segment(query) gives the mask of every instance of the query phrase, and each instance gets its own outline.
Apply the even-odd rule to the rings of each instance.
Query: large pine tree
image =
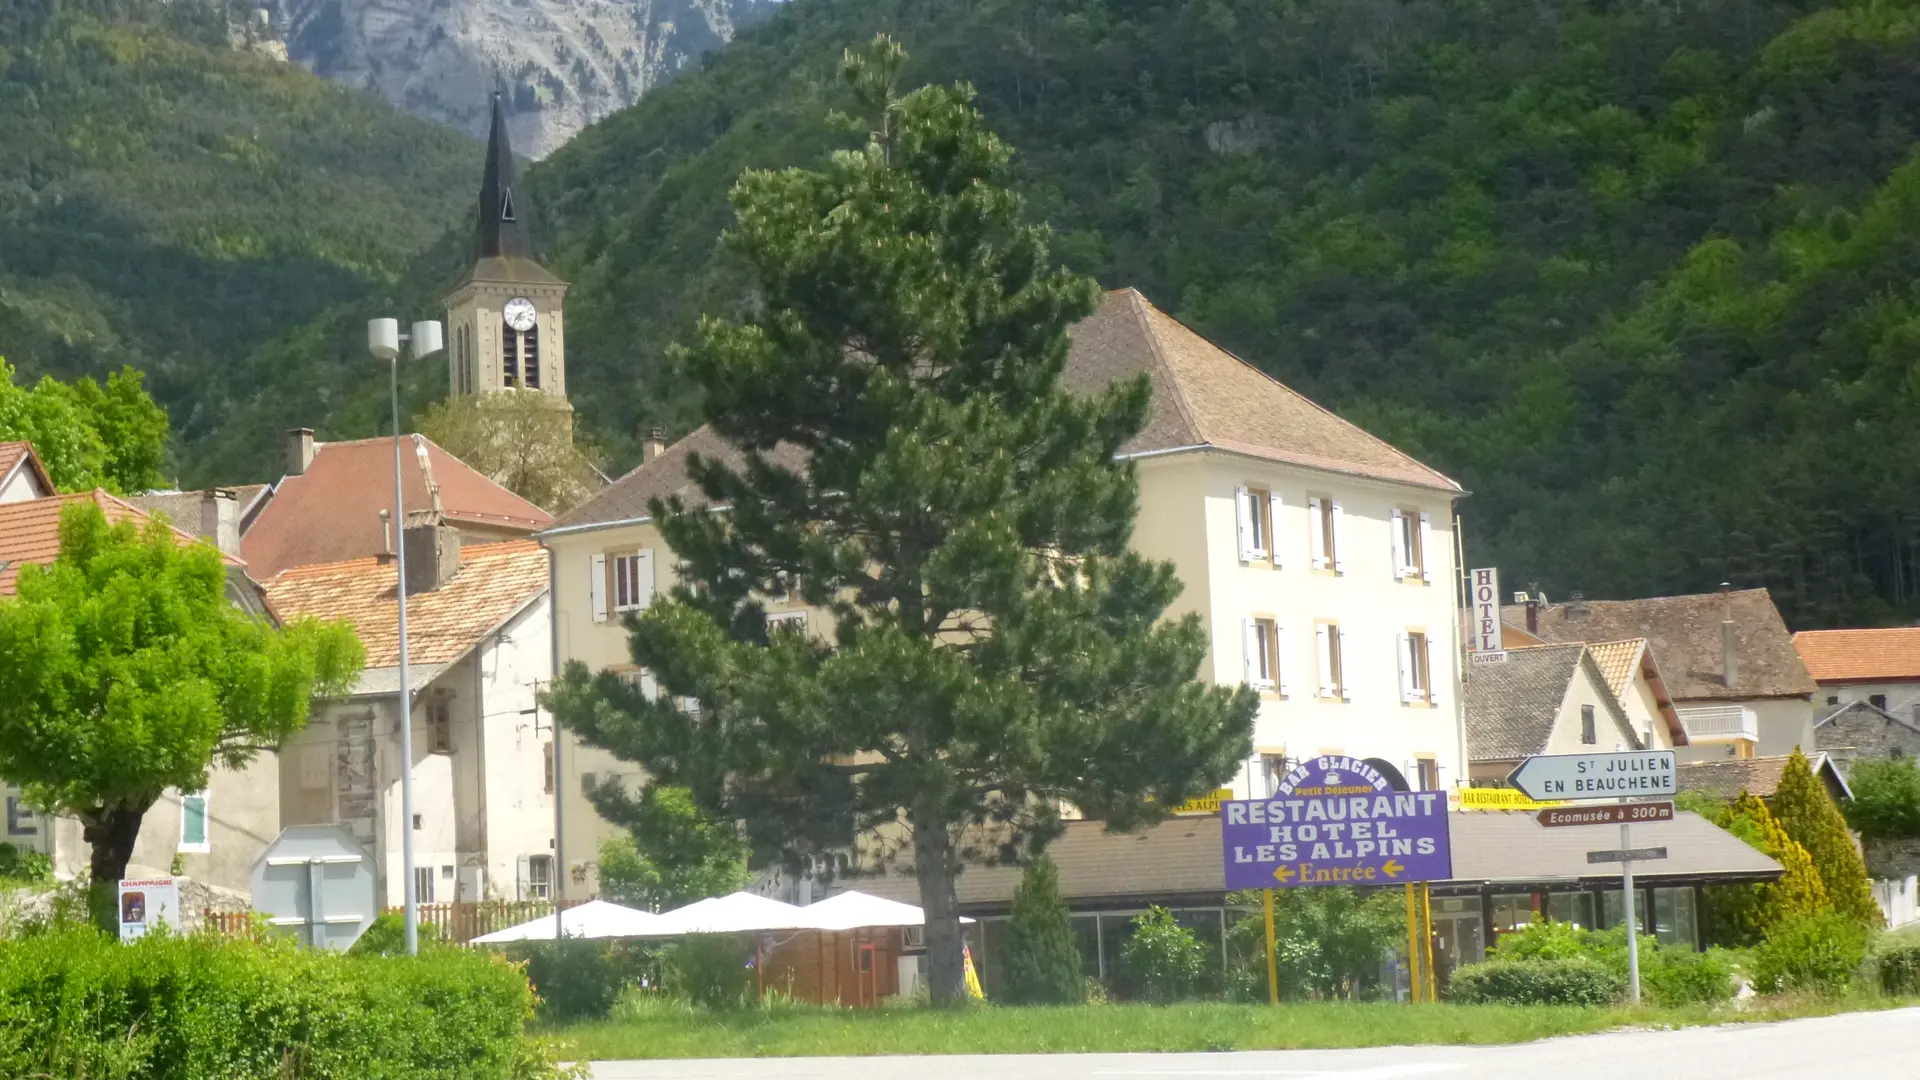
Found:
[[[1208,641],[1198,617],[1162,618],[1182,588],[1171,569],[1127,550],[1138,502],[1135,471],[1114,454],[1144,422],[1150,387],[1139,379],[1084,398],[1061,388],[1068,328],[1094,308],[1094,283],[1048,266],[1045,228],[1028,224],[1008,183],[1009,148],[988,130],[967,86],[939,86],[893,95],[902,50],[882,37],[866,55],[848,54],[845,76],[872,129],[862,149],[837,153],[820,169],[746,173],[732,192],[737,221],[726,242],[758,279],[754,305],[743,320],[706,319],[681,362],[703,391],[705,421],[745,456],[742,465],[697,458],[692,476],[721,514],[658,501],[651,510],[680,562],[681,585],[632,624],[631,654],[664,691],[654,701],[617,679],[571,666],[552,697],[558,718],[588,741],[643,764],[657,781],[687,785],[711,815],[742,821],[762,852],[906,842],[926,911],[931,995],[941,1005],[965,1000],[955,881],[965,859],[1048,838],[1066,802],[1123,829],[1151,819],[1230,775],[1249,749],[1253,692],[1194,681]],[[769,631],[761,598],[793,583],[833,620],[816,635]]]

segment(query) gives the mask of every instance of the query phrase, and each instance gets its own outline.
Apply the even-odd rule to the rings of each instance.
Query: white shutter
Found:
[[[655,586],[654,553],[652,549],[642,549],[635,554],[635,573],[637,580],[634,584],[634,607],[642,609],[649,606],[654,596]]]
[[[1344,573],[1344,554],[1346,550],[1343,507],[1341,501],[1335,500],[1331,503],[1332,522],[1333,526],[1332,533],[1333,550],[1332,555],[1332,566],[1336,573]]]
[[[1275,492],[1269,495],[1270,522],[1267,541],[1268,553],[1273,568],[1277,570],[1281,568],[1281,538],[1284,534],[1282,530],[1282,501],[1279,493]]]
[[[1350,685],[1345,678],[1344,666],[1348,657],[1348,646],[1345,633],[1343,628],[1335,628],[1338,635],[1338,651],[1341,669],[1338,689],[1340,700],[1345,701],[1350,701]]]
[[[1390,526],[1393,573],[1396,580],[1401,580],[1405,578],[1409,564],[1409,555],[1405,541],[1405,524],[1403,512],[1398,509],[1393,509],[1390,514]]]
[[[1310,523],[1310,544],[1311,564],[1313,569],[1328,569],[1326,545],[1327,538],[1323,530],[1323,505],[1320,497],[1309,497]]]
[[[1413,675],[1409,662],[1411,654],[1408,635],[1404,631],[1397,634],[1396,647],[1398,662],[1400,697],[1403,703],[1411,701],[1413,696],[1412,687]]]
[[[1426,666],[1426,684],[1425,688],[1426,698],[1430,703],[1438,701],[1437,689],[1439,678],[1437,670],[1434,663],[1435,651],[1433,636],[1429,633],[1425,640]]]
[[[1240,559],[1244,562],[1249,561],[1256,557],[1253,539],[1253,523],[1250,512],[1251,508],[1248,489],[1243,486],[1235,490],[1235,502],[1238,531]]]
[[[1258,655],[1258,634],[1255,620],[1248,618],[1243,621],[1243,681],[1250,686],[1260,686]]]
[[[1318,659],[1319,697],[1330,698],[1334,696],[1335,688],[1332,678],[1332,645],[1329,627],[1323,624],[1316,627]]]
[[[594,622],[605,622],[608,617],[606,558],[604,554],[593,554],[590,561],[591,576],[590,581],[590,596]]]
[[[1291,691],[1289,676],[1291,666],[1288,660],[1287,646],[1288,642],[1286,628],[1276,622],[1274,631],[1276,640],[1275,647],[1276,669],[1273,673],[1278,693],[1284,697],[1290,695]]]
[[[1430,517],[1426,511],[1419,514],[1419,543],[1421,559],[1419,569],[1423,580],[1429,582],[1433,580],[1432,569],[1434,558],[1431,542]]]

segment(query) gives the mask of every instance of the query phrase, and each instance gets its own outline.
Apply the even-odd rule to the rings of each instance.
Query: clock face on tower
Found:
[[[531,329],[535,326],[536,310],[532,302],[528,299],[516,297],[507,301],[502,309],[504,320],[507,326],[514,330],[523,332]]]

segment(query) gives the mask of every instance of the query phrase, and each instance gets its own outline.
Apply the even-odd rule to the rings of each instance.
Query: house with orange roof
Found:
[[[1159,310],[1135,289],[1107,292],[1096,311],[1072,329],[1063,385],[1074,392],[1096,393],[1118,381],[1145,375],[1153,390],[1146,427],[1121,451],[1137,467],[1140,506],[1132,544],[1146,556],[1172,561],[1185,588],[1169,615],[1198,614],[1210,631],[1210,645],[1200,679],[1256,687],[1261,698],[1252,753],[1231,782],[1238,797],[1266,797],[1293,762],[1325,753],[1358,756],[1407,789],[1448,789],[1467,780],[1460,694],[1454,507],[1464,491],[1455,481],[1313,402]],[[678,495],[696,507],[705,501],[686,471],[690,454],[739,460],[734,449],[703,427],[670,446],[650,439],[643,463],[539,534],[554,556],[557,637],[561,656],[647,683],[631,664],[622,619],[676,584],[675,561],[652,520],[651,500]],[[609,829],[577,794],[586,780],[640,782],[635,765],[568,740],[562,754],[568,776],[564,856],[594,890],[596,854]],[[825,636],[832,622],[776,577],[761,584],[767,617]],[[796,454],[776,448],[775,464],[804,469]]]
[[[535,705],[535,692],[553,673],[547,552],[529,538],[467,544],[461,526],[419,524],[405,533],[408,581],[398,582],[395,557],[387,553],[285,568],[266,584],[269,606],[283,618],[298,615],[351,622],[367,650],[366,668],[349,696],[317,705],[308,727],[287,741],[280,751],[280,815],[284,825],[344,823],[374,855],[382,903],[398,906],[404,895],[402,840],[410,829],[416,854],[415,887],[419,902],[534,899],[553,895],[553,730],[550,717]],[[412,762],[401,759],[398,587],[407,588]],[[414,783],[413,818],[403,819],[399,776],[411,767]]]
[[[1793,644],[1819,688],[1818,698],[1827,707],[1863,702],[1914,723],[1920,723],[1920,627],[1901,627],[1802,631],[1793,635]]]

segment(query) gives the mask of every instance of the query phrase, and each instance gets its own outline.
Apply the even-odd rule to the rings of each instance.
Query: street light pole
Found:
[[[413,323],[411,335],[400,335],[396,319],[373,319],[368,324],[369,349],[376,358],[390,361],[390,399],[393,436],[396,593],[398,614],[399,720],[402,765],[401,772],[404,940],[407,955],[418,954],[418,907],[413,836],[413,813],[411,695],[407,625],[406,532],[397,378],[400,341],[409,341],[415,359],[422,359],[442,349],[442,325],[436,321]]]

